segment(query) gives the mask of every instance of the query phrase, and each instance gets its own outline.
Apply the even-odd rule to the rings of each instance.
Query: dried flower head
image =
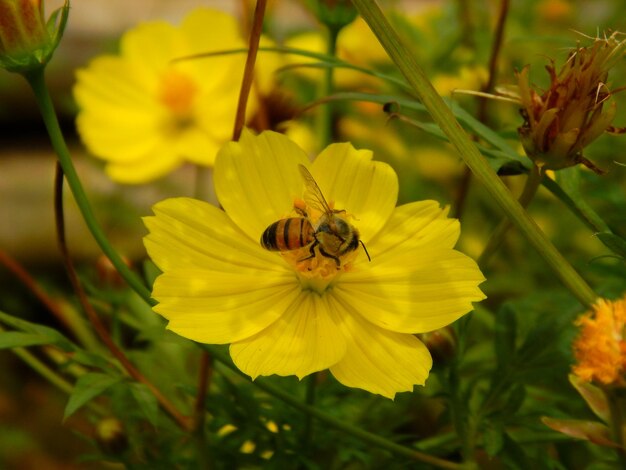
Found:
[[[589,381],[593,380],[605,385],[626,385],[624,374],[626,370],[626,340],[625,336],[626,316],[626,297],[620,300],[612,301],[601,299],[594,305],[593,312],[588,312],[579,317],[576,323],[580,328],[580,335],[573,344],[576,362],[573,368],[574,374],[584,380]]]
[[[582,155],[583,149],[603,133],[612,130],[611,124],[615,116],[616,108],[614,101],[609,103],[612,96],[607,80],[609,71],[623,55],[626,41],[619,41],[617,32],[604,39],[597,38],[590,47],[578,47],[570,53],[566,62],[557,74],[554,63],[546,67],[550,76],[550,87],[541,93],[530,87],[528,65],[518,75],[518,83],[524,123],[518,130],[522,143],[527,154],[536,164],[546,169],[561,169],[581,163],[598,173],[603,172]]]

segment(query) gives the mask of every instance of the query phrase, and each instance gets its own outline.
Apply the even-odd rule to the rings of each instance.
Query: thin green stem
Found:
[[[310,415],[321,422],[333,428],[341,431],[362,441],[411,460],[424,462],[436,467],[453,470],[464,468],[460,464],[442,459],[411,448],[406,447],[350,424],[345,421],[325,413],[316,408],[303,403],[299,398],[292,395],[279,388],[257,379],[251,383],[268,394],[301,411]],[[216,349],[204,344],[199,345],[209,351],[212,357],[237,374],[249,380],[248,376],[237,368],[229,359]]]
[[[134,365],[128,358],[123,350],[115,343],[106,327],[89,301],[88,297],[79,280],[66,242],[63,202],[63,180],[64,174],[59,162],[57,161],[54,188],[54,206],[58,245],[65,264],[68,276],[80,304],[101,341],[122,366],[129,376],[146,386],[155,397],[162,409],[184,430],[192,430],[189,420],[179,412],[176,408]]]
[[[501,0],[491,50],[488,67],[488,79],[482,88],[483,93],[489,93],[494,87],[496,80],[499,58],[504,36],[504,31],[509,10],[510,0]],[[454,206],[453,217],[460,219],[463,213],[468,192],[471,185],[471,171],[467,165],[459,185],[459,189]],[[483,124],[487,124],[488,114],[488,106],[489,100],[484,96],[479,98],[478,103],[477,120]],[[468,9],[466,0],[459,1],[459,9]]]
[[[320,140],[323,148],[333,142],[334,124],[334,107],[331,102],[327,102],[323,108],[320,117]],[[333,93],[334,87],[334,67],[328,67],[324,69],[324,78],[321,93],[322,98],[329,96]],[[328,56],[334,57],[336,52],[336,45],[339,29],[333,28],[328,28],[327,51]]]
[[[553,270],[562,282],[583,305],[590,307],[598,297],[585,281],[573,268],[554,246],[516,200],[512,196],[478,149],[456,120],[450,109],[443,101],[425,75],[409,48],[405,46],[375,1],[371,0],[353,0],[353,4],[359,11],[391,58],[414,90],[434,120],[448,137],[479,182],[485,186],[486,190]]]
[[[90,329],[86,325],[83,319],[78,313],[73,310],[63,310],[59,304],[52,299],[23,266],[5,252],[0,249],[0,265],[3,265],[15,275],[24,285],[48,310],[53,316],[79,340],[81,344],[92,351],[97,351],[100,347],[100,345]]]
[[[313,373],[307,378],[305,398],[305,404],[312,407],[314,405],[315,401],[318,379],[318,373]],[[312,440],[313,432],[313,416],[307,413],[305,415],[304,428],[302,438],[303,449],[308,452]]]
[[[617,449],[619,460],[626,469],[626,395],[622,389],[616,388],[606,390],[606,394],[608,399],[610,414],[610,419],[611,433],[613,441],[620,445],[621,447]]]
[[[481,268],[485,267],[491,257],[501,245],[506,234],[512,225],[511,219],[505,217],[499,224],[490,237],[487,244],[479,258],[478,263]],[[518,201],[523,208],[527,207],[534,197],[543,177],[543,173],[537,165],[533,165],[526,180],[522,193],[519,198]]]
[[[67,146],[63,137],[50,95],[46,86],[43,69],[38,69],[25,77],[33,90],[52,144],[74,197],[84,219],[94,238],[104,253],[133,290],[147,302],[153,305],[150,292],[139,277],[128,267],[117,252],[113,249],[96,218],[75,169]]]
[[[22,347],[15,347],[10,350],[15,354],[32,369],[51,384],[66,394],[71,395],[74,389],[73,385],[44,363],[26,349]],[[105,415],[107,414],[106,410],[92,401],[86,404],[92,409],[101,415]],[[0,332],[5,330],[1,325],[0,327]]]

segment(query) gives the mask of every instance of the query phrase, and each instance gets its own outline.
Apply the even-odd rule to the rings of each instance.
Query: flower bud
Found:
[[[435,364],[441,365],[446,364],[455,356],[457,347],[457,340],[453,327],[448,326],[426,333],[418,334],[419,339],[425,344],[432,356]]]
[[[128,449],[128,439],[124,430],[122,422],[112,416],[99,421],[96,428],[96,439],[101,449],[106,453],[110,455],[119,455]]]
[[[50,59],[62,36],[69,10],[69,0],[66,0],[65,5],[53,13],[46,23],[44,16],[44,9],[41,0],[0,0],[0,67],[12,72],[23,73],[43,67]]]
[[[612,94],[607,84],[608,73],[611,67],[621,58],[626,47],[626,41],[618,41],[615,33],[608,38],[598,39],[589,47],[578,47],[570,53],[566,62],[557,74],[554,64],[546,66],[550,79],[550,86],[542,93],[530,87],[528,65],[518,75],[518,84],[522,107],[521,112],[526,122],[517,130],[526,153],[537,165],[546,169],[555,170],[569,167],[581,163],[597,173],[604,173],[582,155],[583,149],[603,133],[612,129],[611,125],[616,112],[615,102],[610,102]]]
[[[307,0],[306,4],[314,13],[320,22],[328,27],[332,31],[337,32],[355,20],[357,16],[357,11],[352,4],[351,0]]]

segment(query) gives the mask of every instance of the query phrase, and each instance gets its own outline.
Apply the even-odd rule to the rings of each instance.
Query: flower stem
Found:
[[[521,232],[555,272],[562,282],[583,305],[591,307],[597,296],[585,281],[573,268],[548,239],[515,199],[510,194],[508,190],[487,162],[478,149],[456,120],[450,110],[428,80],[409,48],[404,45],[376,2],[372,0],[353,0],[353,4],[367,23],[389,55],[421,100],[433,119],[447,136],[479,182],[483,184],[492,197]]]
[[[130,361],[123,351],[113,340],[104,324],[89,301],[86,293],[79,280],[66,244],[63,204],[63,171],[59,162],[57,161],[54,188],[55,192],[54,196],[55,219],[57,230],[57,241],[65,264],[69,279],[81,305],[98,336],[103,343],[122,366],[129,376],[146,386],[155,397],[162,409],[184,430],[191,430],[191,425],[188,419],[179,412],[174,406]]]
[[[240,91],[233,133],[232,141],[238,141],[245,123],[245,112],[254,77],[254,69],[259,46],[267,0],[257,0],[253,18],[253,22],[249,40],[249,47],[245,65],[244,74]]]
[[[322,107],[320,119],[320,143],[323,148],[327,146],[333,142],[334,126],[334,107],[331,102],[327,102],[326,106]],[[322,99],[331,95],[334,89],[334,67],[330,66],[325,68],[324,73],[324,79],[322,85],[321,95]],[[330,27],[328,28],[327,51],[327,55],[331,57],[335,57],[337,39],[340,29]]]
[[[613,441],[621,446],[620,448],[616,449],[618,453],[618,457],[625,469],[626,467],[626,394],[624,390],[616,387],[612,389],[606,389],[606,393],[608,400],[610,412],[610,421],[612,437]]]
[[[41,287],[23,266],[5,252],[0,249],[0,263],[13,273],[24,285],[48,310],[53,316],[79,340],[82,345],[92,351],[97,351],[100,345],[90,329],[86,325],[81,317],[73,311],[67,312],[62,309],[59,304],[52,299]]]
[[[96,219],[76,171],[59,125],[52,101],[45,83],[44,70],[38,69],[25,76],[33,91],[52,144],[74,197],[84,219],[95,240],[117,270],[135,292],[147,302],[153,305],[150,292],[139,277],[127,266],[119,255],[112,247]]]
[[[11,348],[11,350],[16,355],[36,372],[51,384],[69,395],[73,394],[73,385],[44,363],[26,349],[22,347]],[[103,416],[107,415],[108,413],[105,409],[93,401],[89,401],[86,405],[99,414]],[[5,331],[1,325],[0,327],[0,332]]]
[[[501,0],[490,54],[488,70],[488,79],[482,88],[483,92],[488,93],[492,90],[496,81],[498,61],[500,56],[504,35],[504,31],[509,10],[510,0]],[[471,182],[472,171],[466,165],[454,206],[454,217],[460,219],[462,215],[466,199]],[[485,97],[480,97],[478,103],[477,120],[486,125],[488,116],[487,112],[489,100]],[[459,2],[459,9],[466,8],[466,2],[463,0]],[[469,12],[465,12],[468,17]]]
[[[480,267],[484,268],[490,258],[501,245],[507,232],[512,225],[510,218],[504,218],[499,224],[492,234],[486,246],[477,261]],[[526,208],[535,195],[543,177],[543,173],[537,165],[533,165],[527,177],[523,191],[518,200],[518,201],[523,208]]]
[[[312,373],[307,379],[305,398],[305,404],[309,406],[313,407],[315,401],[318,378],[318,373]],[[308,453],[313,434],[313,416],[305,412],[305,417],[304,428],[302,438],[303,449]]]
[[[325,424],[333,428],[344,432],[356,438],[397,455],[413,460],[427,463],[435,467],[454,470],[464,468],[460,464],[430,455],[412,448],[406,447],[350,424],[343,420],[325,413],[312,406],[302,403],[300,399],[279,388],[258,379],[250,382],[255,386],[272,396],[295,408],[308,414]],[[218,361],[237,374],[249,380],[248,376],[237,368],[225,355],[208,345],[199,344],[204,348]]]

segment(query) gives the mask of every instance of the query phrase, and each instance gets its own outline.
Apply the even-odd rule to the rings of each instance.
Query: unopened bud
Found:
[[[128,440],[121,421],[113,417],[105,418],[98,422],[96,429],[96,439],[101,449],[106,453],[112,455],[117,455],[123,453],[128,447]]]
[[[0,0],[0,67],[12,72],[23,73],[42,67],[48,62],[62,37],[69,10],[69,0],[66,0],[65,5],[53,13],[47,22],[44,17],[44,7],[41,0]]]
[[[421,340],[425,344],[432,356],[434,363],[440,365],[445,364],[451,360],[456,353],[457,340],[454,330],[449,326],[426,333],[424,333],[417,335]]]

